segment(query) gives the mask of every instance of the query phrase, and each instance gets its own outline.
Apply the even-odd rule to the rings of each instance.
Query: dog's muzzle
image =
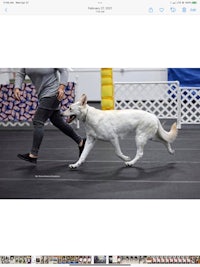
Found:
[[[76,117],[76,115],[65,115],[65,113],[61,113],[61,116],[65,118],[66,118],[67,123],[71,123]]]

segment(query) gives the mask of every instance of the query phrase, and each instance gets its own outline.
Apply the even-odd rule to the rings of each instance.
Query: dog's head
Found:
[[[67,120],[69,124],[70,123],[76,118],[81,119],[84,115],[84,111],[86,108],[87,100],[87,96],[84,94],[82,94],[81,98],[76,102],[70,105],[70,107],[65,111],[64,111],[62,115],[68,118]]]

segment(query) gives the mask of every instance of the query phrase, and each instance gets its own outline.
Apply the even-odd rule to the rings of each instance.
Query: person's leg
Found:
[[[55,126],[59,129],[66,135],[73,139],[80,147],[82,144],[83,139],[78,135],[68,123],[66,123],[61,115],[59,110],[55,110],[50,117],[50,120],[53,124]]]
[[[18,154],[17,156],[21,159],[32,163],[35,164],[37,163],[38,152],[43,138],[44,132],[44,124],[51,115],[53,111],[51,110],[40,108],[38,108],[34,116],[33,121],[34,128],[33,135],[33,140],[31,152],[26,154]]]
[[[34,116],[33,121],[34,130],[33,133],[33,141],[30,156],[32,157],[36,157],[38,156],[38,152],[43,139],[44,133],[44,124],[54,111],[42,108],[38,108]]]

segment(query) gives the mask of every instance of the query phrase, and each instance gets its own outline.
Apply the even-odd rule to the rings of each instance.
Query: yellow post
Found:
[[[102,110],[107,110],[114,109],[114,92],[113,77],[113,73],[112,68],[101,68],[101,106]]]

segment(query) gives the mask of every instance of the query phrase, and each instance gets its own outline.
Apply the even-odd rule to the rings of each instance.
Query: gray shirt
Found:
[[[15,84],[15,88],[17,88],[21,89],[26,75],[28,75],[36,89],[38,96],[39,100],[44,97],[50,97],[56,95],[58,91],[58,88],[60,84],[67,85],[68,79],[68,73],[67,69],[63,68],[20,68],[16,73]]]

